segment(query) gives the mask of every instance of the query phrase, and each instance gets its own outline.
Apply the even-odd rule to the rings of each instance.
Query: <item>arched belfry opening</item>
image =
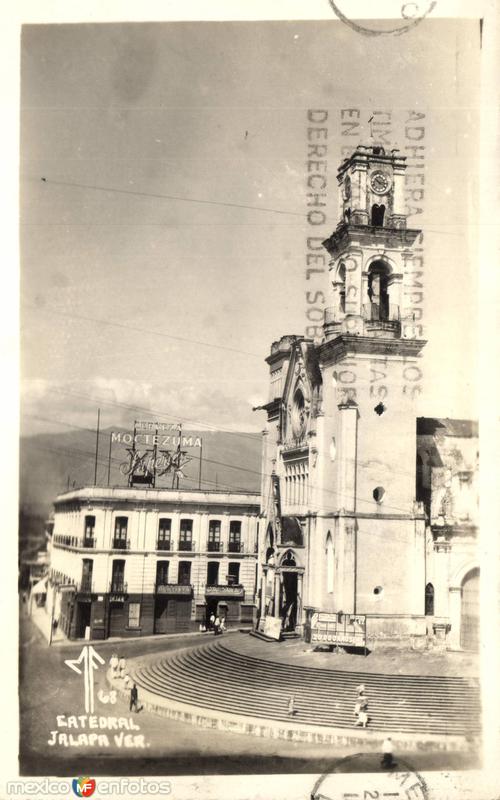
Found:
[[[373,204],[371,211],[371,225],[377,227],[383,227],[386,208],[384,204]]]
[[[339,295],[339,310],[344,313],[346,309],[346,268],[344,263],[342,263],[339,268],[338,273]]]
[[[389,267],[382,261],[376,261],[371,264],[368,273],[368,296],[370,303],[370,320],[389,320],[389,293],[388,289],[389,283]]]

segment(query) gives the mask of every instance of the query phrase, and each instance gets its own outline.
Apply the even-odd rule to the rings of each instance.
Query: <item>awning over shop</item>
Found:
[[[299,521],[296,517],[288,516],[284,516],[282,519],[282,544],[287,545],[292,545],[303,546],[303,532],[302,527]]]
[[[46,577],[36,583],[32,588],[31,593],[37,595],[42,594],[46,594],[47,590],[47,579]]]

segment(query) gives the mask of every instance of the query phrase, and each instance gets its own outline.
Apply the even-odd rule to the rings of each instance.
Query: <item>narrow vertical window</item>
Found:
[[[434,588],[432,583],[428,583],[425,588],[425,616],[434,616]]]
[[[334,554],[333,543],[330,530],[327,535],[326,548],[326,572],[327,592],[332,594],[334,587]]]

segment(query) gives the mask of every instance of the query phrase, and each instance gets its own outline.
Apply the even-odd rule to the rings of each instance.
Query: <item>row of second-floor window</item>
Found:
[[[128,536],[128,526],[129,518],[125,516],[120,516],[115,518],[112,547],[116,549],[126,550],[130,548],[130,540]],[[159,520],[156,544],[156,550],[173,550],[172,529],[172,518],[162,516]],[[179,551],[189,551],[193,549],[193,519],[182,518],[180,522],[178,545]],[[221,538],[221,520],[210,520],[209,523],[206,549],[210,552],[223,552],[223,546]],[[227,546],[228,552],[242,552],[241,527],[241,521],[231,519],[229,527],[229,536]],[[95,534],[95,527],[96,519],[94,515],[86,515],[84,522],[84,530],[83,547],[94,547],[96,543]],[[81,546],[78,537],[55,534],[53,543],[65,546]]]
[[[155,586],[164,586],[169,584],[190,585],[192,561],[178,561],[176,574],[172,575],[170,561],[161,559],[157,564]],[[227,566],[227,574],[221,575],[221,562],[209,562],[207,566],[206,581],[207,586],[220,585],[238,585],[240,578],[240,562],[230,562]],[[127,592],[127,585],[125,578],[125,560],[115,559],[112,563],[112,574],[109,588],[110,592]],[[93,559],[83,559],[81,580],[78,589],[82,591],[92,592],[96,589],[93,584]]]
[[[206,574],[206,585],[210,586],[219,585],[238,585],[240,580],[240,562],[229,562],[225,567],[218,561],[214,562],[208,562]],[[177,563],[177,573],[172,575],[170,562],[166,560],[157,561],[156,582],[156,586],[168,585],[170,583],[189,584],[191,581],[191,570],[192,562],[188,561],[185,562],[181,561]],[[228,570],[223,574],[222,572],[223,568]]]

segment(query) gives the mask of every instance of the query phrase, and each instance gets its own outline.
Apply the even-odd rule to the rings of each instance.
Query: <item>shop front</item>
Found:
[[[163,634],[187,632],[192,628],[191,621],[193,587],[189,585],[178,583],[165,583],[156,585],[154,608],[154,634]]]
[[[245,597],[244,587],[240,584],[234,585],[219,585],[207,585],[205,591],[205,617],[204,624],[208,624],[208,622],[212,613],[222,619],[226,619],[226,627],[237,624],[242,621],[242,611],[241,607]]]

